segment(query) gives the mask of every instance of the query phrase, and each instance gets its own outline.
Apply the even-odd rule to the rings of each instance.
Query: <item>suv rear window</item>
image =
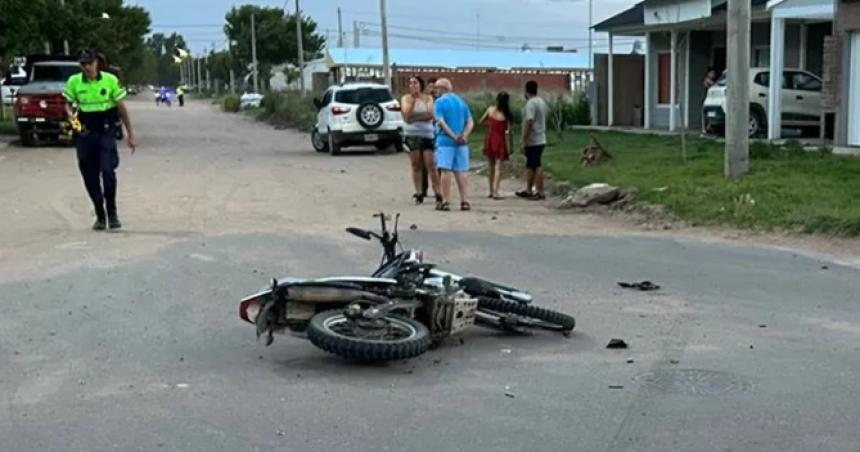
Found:
[[[357,89],[337,91],[335,95],[335,101],[340,103],[353,104],[373,103],[375,104],[387,102],[394,100],[389,90],[385,88],[360,88]]]
[[[33,65],[33,81],[65,82],[73,75],[82,71],[78,66],[64,65]]]

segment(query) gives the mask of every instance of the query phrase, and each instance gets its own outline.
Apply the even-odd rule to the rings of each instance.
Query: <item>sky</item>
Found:
[[[415,0],[387,0],[389,35],[389,46],[393,48],[433,48],[507,50],[519,49],[525,44],[536,50],[552,45],[588,52],[588,0],[425,0],[423,7],[417,9]],[[254,1],[212,0],[127,0],[126,3],[142,6],[150,12],[153,32],[171,33],[175,31],[183,35],[194,53],[213,48],[219,49],[227,46],[223,30],[224,17],[232,6],[249,3],[295,10],[295,0]],[[300,0],[303,14],[311,16],[318,24],[320,32],[329,38],[327,46],[336,47],[338,22],[337,9],[341,8],[345,44],[352,47],[354,23],[358,22],[361,47],[381,47],[379,0]],[[593,0],[593,21],[597,23],[635,4],[638,0]],[[594,52],[605,52],[608,48],[607,35],[594,33]]]

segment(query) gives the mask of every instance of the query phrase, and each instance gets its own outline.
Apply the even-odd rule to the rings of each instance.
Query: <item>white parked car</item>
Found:
[[[403,151],[403,139],[402,130],[404,125],[399,103],[394,99],[389,88],[385,85],[369,83],[354,83],[329,87],[321,99],[313,99],[318,111],[317,122],[312,133],[312,144],[318,152],[328,152],[332,155],[338,155],[345,146],[372,145],[381,150],[393,145],[399,151]]]
[[[782,126],[817,131],[820,125],[820,95],[822,87],[821,79],[812,73],[797,69],[788,69],[783,72],[782,89]],[[751,138],[766,131],[767,127],[770,72],[768,68],[752,68],[750,72],[750,118],[749,131]],[[715,85],[709,89],[703,108],[704,118],[714,133],[722,135],[725,129],[726,76],[724,72]]]
[[[7,74],[7,76],[0,79],[0,95],[2,95],[2,100],[5,105],[13,105],[18,89],[23,85],[27,83],[28,79],[27,74],[22,69],[18,68],[15,72]]]
[[[263,99],[263,95],[256,93],[252,93],[244,92],[240,97],[240,109],[259,108]]]

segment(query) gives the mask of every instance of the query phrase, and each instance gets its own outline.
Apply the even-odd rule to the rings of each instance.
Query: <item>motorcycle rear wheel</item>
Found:
[[[481,297],[478,302],[478,310],[485,312],[494,316],[508,314],[513,314],[525,318],[523,322],[519,322],[515,325],[510,325],[519,328],[538,328],[550,330],[559,331],[568,336],[574,328],[576,323],[574,317],[569,315],[548,309],[509,301],[501,299]],[[504,329],[504,324],[500,322],[494,322],[486,326]]]
[[[384,323],[384,327],[369,329],[346,317],[342,310],[323,311],[312,317],[307,328],[307,337],[316,346],[326,351],[345,358],[367,362],[381,362],[413,358],[425,352],[432,345],[429,331],[424,325],[414,320],[394,315],[388,315],[378,321]]]

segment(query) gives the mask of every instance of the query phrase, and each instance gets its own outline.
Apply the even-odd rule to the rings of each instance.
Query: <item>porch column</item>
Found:
[[[607,108],[608,116],[608,126],[614,126],[614,76],[613,53],[614,35],[610,31],[609,36],[608,63],[608,104]]]
[[[651,33],[647,31],[646,36],[645,72],[644,83],[644,104],[643,108],[644,116],[644,128],[649,129],[651,128],[651,82],[652,60],[652,50]]]
[[[784,67],[784,57],[785,19],[777,17],[774,15],[771,20],[770,66],[768,105],[768,139],[773,140],[781,138],[782,93],[782,86]]]
[[[669,125],[669,130],[674,132],[677,128],[677,80],[677,60],[676,56],[677,46],[677,36],[678,34],[676,30],[672,30],[670,37],[671,42],[670,49],[671,54],[670,57],[670,108],[669,112],[670,116]]]
[[[688,31],[686,34],[685,47],[685,60],[684,83],[684,103],[683,116],[684,130],[688,130],[690,125],[690,118],[691,114],[690,105],[690,80],[691,68],[690,49],[691,45],[692,31]]]
[[[800,23],[800,38],[799,61],[799,68],[805,70],[807,66],[807,54],[808,32],[808,27],[807,23]]]

